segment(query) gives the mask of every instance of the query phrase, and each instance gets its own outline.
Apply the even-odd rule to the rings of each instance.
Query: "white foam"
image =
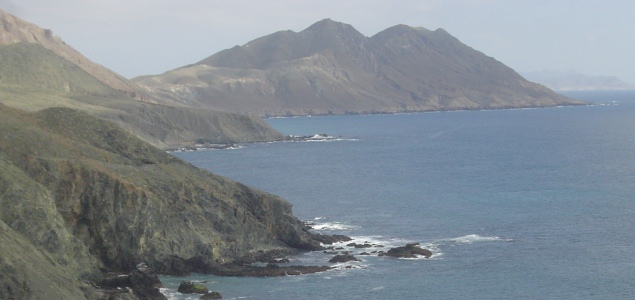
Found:
[[[323,223],[317,223],[311,224],[312,229],[318,231],[336,231],[353,230],[359,228],[358,226],[351,225],[345,224],[338,222],[327,222]]]
[[[454,238],[444,239],[443,241],[453,242],[457,244],[470,244],[478,242],[486,242],[507,241],[512,241],[509,239],[503,239],[499,237],[496,236],[484,237],[477,234],[469,234],[471,235],[467,235],[459,237]]]
[[[199,299],[194,296],[196,295],[185,295],[180,293],[176,290],[174,289],[164,288],[160,288],[160,292],[164,295],[165,295],[167,299],[171,300],[176,299]],[[201,295],[197,295],[195,296],[199,296]]]

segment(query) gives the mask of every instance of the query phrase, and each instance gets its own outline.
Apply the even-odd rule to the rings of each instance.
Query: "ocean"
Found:
[[[239,149],[174,153],[179,157],[199,167],[282,197],[292,204],[295,216],[313,223],[316,232],[349,235],[359,242],[369,242],[378,246],[368,249],[353,250],[361,262],[336,265],[337,269],[317,274],[271,278],[230,278],[195,274],[186,278],[165,276],[163,292],[172,299],[198,299],[199,295],[182,295],[175,291],[181,280],[204,280],[210,290],[219,291],[225,299],[635,299],[635,91],[567,92],[570,97],[592,101],[591,106],[505,110],[462,111],[383,115],[323,116],[267,119],[268,123],[285,134],[298,135],[327,134],[337,138],[327,141],[259,143],[242,145]],[[416,241],[435,254],[427,259],[398,259],[358,254],[402,245]],[[291,258],[293,264],[326,264],[329,257],[321,253],[308,253]]]

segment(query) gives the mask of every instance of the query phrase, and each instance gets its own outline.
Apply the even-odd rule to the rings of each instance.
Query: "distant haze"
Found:
[[[592,76],[580,73],[573,70],[565,71],[543,70],[545,71],[525,72],[520,74],[528,80],[542,84],[553,90],[560,91],[583,90],[627,90],[634,89],[634,87],[614,76]]]
[[[91,59],[129,78],[141,75],[156,74],[198,61],[221,50],[244,44],[255,38],[282,30],[300,31],[319,20],[327,18],[350,24],[369,37],[384,29],[397,24],[423,27],[432,30],[442,28],[469,46],[491,56],[518,71],[559,70],[577,70],[585,74],[594,75],[616,76],[632,85],[635,81],[635,28],[632,24],[632,14],[635,10],[635,1],[562,0],[558,1],[458,0],[417,0],[399,1],[361,0],[339,1],[263,1],[233,0],[189,1],[59,0],[55,1],[33,0],[0,0],[0,8],[28,21],[49,29]]]

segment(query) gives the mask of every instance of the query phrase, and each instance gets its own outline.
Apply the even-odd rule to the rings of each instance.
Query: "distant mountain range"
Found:
[[[465,45],[441,28],[434,31],[402,25],[391,27],[368,38],[349,25],[325,18],[300,32],[280,31],[217,53],[196,63],[154,76],[144,76],[132,79],[156,96],[193,106],[264,116],[325,114],[391,113],[442,110],[533,107],[582,104],[583,102],[569,99],[542,86],[530,82],[502,63]]]
[[[527,79],[544,85],[549,88],[558,91],[592,90],[617,90],[634,89],[635,87],[614,76],[596,76],[586,75],[576,71],[565,71],[543,70],[545,71],[525,72],[520,73]]]

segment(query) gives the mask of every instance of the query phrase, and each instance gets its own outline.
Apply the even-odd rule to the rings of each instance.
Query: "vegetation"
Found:
[[[219,143],[229,143],[280,140],[283,136],[260,119],[234,114],[217,112],[207,109],[199,109],[161,105],[137,101],[125,92],[115,90],[96,79],[76,65],[58,56],[53,52],[37,44],[25,43],[0,46],[0,103],[29,111],[34,111],[54,107],[67,107],[84,111],[90,114],[115,122],[146,141],[161,148],[170,148],[189,145],[197,139],[203,139]]]
[[[281,199],[198,169],[148,144],[111,122],[67,108],[51,108],[31,113],[0,105],[0,190],[0,271],[0,298],[48,298],[73,299],[85,297],[85,291],[95,292],[85,281],[99,282],[103,271],[127,272],[141,261],[162,274],[185,274],[192,271],[209,272],[221,262],[230,262],[261,250],[291,251],[291,247],[304,249],[317,246],[304,228],[304,224],[292,216],[290,205]]]

